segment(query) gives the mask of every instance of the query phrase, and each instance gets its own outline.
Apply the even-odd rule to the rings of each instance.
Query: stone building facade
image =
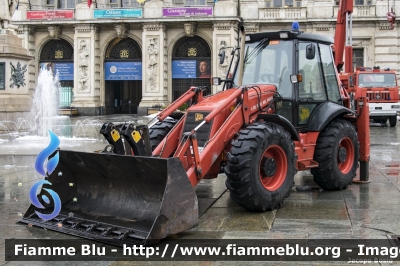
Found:
[[[134,113],[143,114],[147,112],[147,108],[156,105],[166,105],[175,99],[192,85],[209,85],[211,93],[218,91],[219,87],[211,86],[209,78],[198,77],[200,61],[210,64],[210,76],[223,76],[228,65],[218,65],[218,49],[224,46],[235,46],[238,42],[238,29],[241,16],[247,33],[285,29],[290,28],[293,21],[299,21],[301,31],[319,34],[334,36],[338,4],[338,0],[219,0],[215,2],[208,0],[150,0],[140,3],[135,0],[94,0],[89,8],[87,0],[19,0],[19,9],[14,12],[12,24],[18,26],[18,36],[22,38],[24,46],[35,59],[29,62],[29,89],[34,90],[40,67],[49,64],[55,67],[64,78],[61,85],[72,90],[73,96],[67,105],[78,108],[80,114],[87,115],[122,113]],[[392,6],[400,15],[400,3],[397,7],[394,0],[385,1],[375,0],[355,0],[353,18],[353,39],[354,55],[357,65],[378,66],[399,70],[399,49],[400,43],[399,28],[391,29],[385,15]]]

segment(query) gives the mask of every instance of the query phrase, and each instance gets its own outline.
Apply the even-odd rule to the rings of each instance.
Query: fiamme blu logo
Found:
[[[44,164],[47,158],[54,153],[57,149],[60,143],[59,139],[54,133],[49,130],[50,142],[48,146],[39,153],[36,159],[35,164],[35,170],[40,174],[45,177],[49,175],[53,172],[58,164],[59,160],[59,154],[57,151],[52,158],[48,159],[47,166],[47,175],[44,169]],[[38,211],[34,211],[41,219],[46,220],[51,220],[59,214],[61,210],[61,201],[59,196],[56,192],[51,189],[43,188],[45,190],[49,193],[53,200],[54,204],[54,210],[49,214],[44,214]],[[39,200],[37,192],[40,186],[45,184],[52,185],[49,181],[45,180],[41,180],[33,184],[29,192],[29,197],[32,204],[39,209],[46,209]],[[47,204],[50,204],[50,199],[45,195],[41,195],[41,199]]]

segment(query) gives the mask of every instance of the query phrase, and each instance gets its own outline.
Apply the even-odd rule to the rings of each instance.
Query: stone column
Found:
[[[35,27],[31,25],[24,25],[19,28],[18,32],[20,37],[22,37],[24,47],[27,47],[28,55],[35,56],[36,51],[35,38]],[[37,60],[32,60],[29,62],[28,69],[28,73],[29,77],[28,80],[29,82],[28,87],[29,91],[29,95],[33,97],[36,85],[36,75],[37,71],[36,70],[38,60],[39,62],[39,57]]]
[[[143,114],[147,114],[147,107],[150,107],[156,104],[166,105],[168,103],[167,90],[167,80],[168,76],[167,69],[167,53],[166,26],[162,24],[144,24],[143,27],[142,70],[142,100],[139,105],[138,112],[139,115]]]
[[[337,14],[334,14],[333,10],[332,1],[330,0],[308,0],[307,3],[307,16],[313,18],[319,18],[321,19],[332,18],[334,15],[336,18]]]
[[[100,103],[100,72],[99,37],[98,26],[91,24],[79,24],[75,27],[74,46],[74,97],[71,106],[77,108],[80,115],[98,115]]]
[[[214,16],[217,17],[237,16],[238,10],[238,2],[241,0],[218,0],[220,1],[216,1],[214,7]]]
[[[95,1],[92,1],[92,3],[90,7],[88,5],[88,0],[82,0],[81,3],[80,3],[76,5],[75,14],[75,18],[78,20],[84,20],[93,19],[93,9],[95,6]]]
[[[380,66],[381,69],[388,68],[398,71],[399,67],[399,49],[398,51],[399,43],[399,38],[398,29],[396,28],[393,30],[390,29],[390,24],[386,21],[382,22],[377,22],[376,25],[375,35],[373,37],[375,44],[374,46],[375,50],[375,66]]]
[[[0,29],[0,109],[0,120],[14,121],[18,118],[26,116],[30,111],[32,102],[32,98],[29,92],[29,84],[30,82],[28,72],[29,61],[35,57],[28,55],[27,49],[23,46],[22,39],[18,37],[13,29]]]
[[[219,63],[219,59],[218,54],[222,47],[227,47],[238,46],[238,22],[234,21],[221,21],[213,23],[213,42],[212,57],[217,60],[213,60],[213,67],[212,65],[213,73],[213,77],[221,77],[221,79],[225,79],[228,69],[231,58],[230,53],[232,49],[225,49],[226,54],[224,62],[221,66]],[[216,93],[216,92],[221,90],[223,86],[212,86],[212,93]]]
[[[253,20],[255,20],[259,18],[259,4],[257,1],[251,0],[239,0],[240,2],[240,15],[244,20],[248,19]]]

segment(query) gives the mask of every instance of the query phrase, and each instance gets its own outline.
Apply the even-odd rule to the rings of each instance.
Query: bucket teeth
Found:
[[[112,123],[104,123],[101,129],[100,133],[104,136],[107,141],[112,147],[111,149],[107,147],[102,153],[113,153],[123,155],[150,156],[151,156],[150,144],[149,139],[149,131],[147,126],[145,125],[136,126],[134,123],[129,123],[121,124],[117,126]]]

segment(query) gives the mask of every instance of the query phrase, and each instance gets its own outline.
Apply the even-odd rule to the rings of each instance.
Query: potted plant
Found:
[[[157,113],[162,109],[162,105],[160,104],[154,104],[156,105],[152,105],[152,107],[148,107],[147,110],[147,114],[149,115]]]

